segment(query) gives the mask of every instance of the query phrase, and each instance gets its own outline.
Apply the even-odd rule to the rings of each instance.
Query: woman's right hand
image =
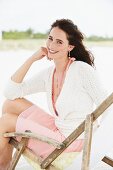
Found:
[[[47,48],[43,47],[41,47],[38,51],[34,53],[31,57],[33,60],[34,61],[40,60],[41,59],[48,55],[48,53]]]

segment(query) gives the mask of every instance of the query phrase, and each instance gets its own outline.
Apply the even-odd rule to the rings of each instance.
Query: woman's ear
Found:
[[[73,45],[69,45],[69,51],[72,51],[75,46]]]

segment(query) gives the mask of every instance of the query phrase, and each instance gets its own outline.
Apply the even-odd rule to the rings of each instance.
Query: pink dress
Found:
[[[17,132],[26,132],[24,131],[29,130],[32,132],[45,136],[49,137],[58,141],[61,142],[64,140],[65,140],[65,136],[62,135],[57,127],[56,128],[55,122],[55,118],[47,113],[39,107],[35,105],[33,105],[27,109],[20,114],[17,120],[16,129]],[[53,146],[43,142],[31,139],[29,139],[28,146],[34,153],[42,157],[43,158],[47,157],[55,148]],[[84,141],[82,139],[78,139],[74,141],[64,152],[79,152],[82,150]],[[52,99],[53,103],[53,106],[58,117],[58,115],[57,110],[56,110],[54,101]],[[71,63],[70,61],[68,65],[67,69]],[[66,71],[65,72],[66,74]],[[53,85],[52,86],[53,88]]]

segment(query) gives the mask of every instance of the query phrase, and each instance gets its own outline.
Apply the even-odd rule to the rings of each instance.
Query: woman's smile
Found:
[[[48,52],[51,54],[55,54],[59,52],[59,51],[52,50],[48,48]]]

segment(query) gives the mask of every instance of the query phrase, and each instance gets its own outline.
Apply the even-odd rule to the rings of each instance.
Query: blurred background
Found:
[[[51,25],[56,19],[67,18],[72,20],[79,28],[84,34],[85,38],[84,43],[89,50],[94,54],[95,58],[95,64],[99,75],[102,82],[110,94],[113,90],[113,35],[113,0],[59,0],[55,1],[51,0],[5,0],[0,0],[0,80],[1,78],[0,87],[0,113],[2,104],[5,99],[3,95],[3,91],[6,84],[9,78],[23,62],[35,52],[40,46],[44,46],[46,39],[48,31]],[[26,77],[27,78],[31,76],[42,69],[49,66],[53,63],[44,59],[40,61],[33,64]],[[42,94],[36,95],[28,96],[28,98],[39,105],[43,107],[48,111],[45,94],[41,93]]]

